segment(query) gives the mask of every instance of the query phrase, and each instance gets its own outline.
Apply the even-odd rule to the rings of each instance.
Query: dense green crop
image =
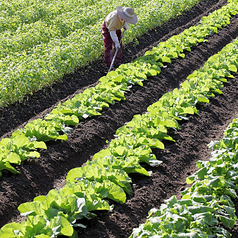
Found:
[[[23,0],[19,1],[1,1],[0,6],[0,48],[0,107],[5,106],[10,103],[20,100],[27,94],[29,94],[59,79],[65,74],[72,72],[78,67],[82,67],[96,59],[103,53],[103,44],[101,32],[102,23],[107,14],[121,5],[133,7],[139,19],[138,24],[131,26],[128,33],[123,39],[124,43],[131,42],[137,37],[153,27],[158,26],[181,13],[181,12],[190,8],[200,0],[137,0],[124,1],[112,0],[108,1],[84,0],[51,1],[47,0],[42,1]]]
[[[38,140],[44,142],[58,139],[63,140],[67,140],[67,133],[71,131],[73,126],[77,125],[80,120],[93,116],[100,115],[100,111],[105,107],[109,107],[109,103],[114,105],[115,101],[125,100],[125,92],[130,89],[132,85],[137,84],[143,86],[143,81],[147,80],[148,76],[153,76],[159,74],[164,63],[168,63],[173,59],[179,57],[184,57],[184,52],[191,49],[191,47],[205,40],[205,37],[216,32],[218,28],[224,27],[228,23],[232,15],[238,13],[237,4],[233,1],[225,6],[206,17],[203,17],[200,25],[191,27],[180,34],[172,37],[165,42],[161,42],[158,46],[147,52],[141,57],[130,63],[122,65],[115,71],[110,72],[99,80],[100,82],[94,87],[86,89],[83,93],[79,94],[54,108],[44,120],[40,119],[29,122],[25,127],[14,132],[9,140],[13,147],[19,145],[15,145],[15,137],[20,135],[25,136],[31,141]],[[227,70],[236,71],[236,63],[231,63],[226,60],[226,70],[219,70],[220,64],[218,63],[207,73],[199,72],[201,78],[208,78],[207,74],[212,74],[216,80],[217,77],[224,81],[223,77],[227,77],[231,74]],[[4,147],[5,143],[0,141],[1,161],[0,170],[8,170],[17,173],[9,163],[13,163],[20,164],[20,159],[12,159],[11,151]],[[205,81],[202,90],[209,90],[214,87],[214,92],[219,93],[223,83],[219,81]],[[190,106],[185,109],[185,102],[180,109],[184,114],[197,112],[195,108]],[[39,153],[36,153],[37,148],[30,146],[27,150],[31,152],[28,157],[39,157]],[[206,102],[208,100],[202,96],[197,100]],[[158,147],[163,147],[162,142],[156,141]],[[167,99],[166,104],[173,103],[173,99]],[[161,138],[166,135],[159,133]],[[232,51],[235,58],[236,52]],[[25,156],[22,160],[27,159]],[[151,131],[146,132],[151,134]],[[228,57],[232,60],[231,56]],[[209,88],[207,88],[209,82]],[[188,84],[186,87],[190,87]],[[25,150],[25,144],[23,150]]]
[[[238,143],[237,139],[238,131],[238,120],[236,117],[225,131],[223,137],[220,141],[212,141],[208,146],[214,150],[211,154],[209,161],[198,161],[197,166],[199,170],[187,178],[187,183],[192,185],[191,187],[182,192],[182,197],[179,201],[174,195],[163,203],[159,209],[154,208],[150,210],[149,215],[145,223],[134,229],[131,238],[141,238],[154,237],[158,238],[167,237],[192,237],[196,238],[215,237],[230,237],[228,229],[233,227],[237,219],[235,212],[235,208],[232,199],[237,198],[238,183],[237,152]]]
[[[159,166],[163,162],[157,160],[151,148],[164,148],[163,140],[173,140],[167,133],[168,128],[179,129],[178,120],[187,119],[187,115],[197,113],[196,104],[208,102],[210,97],[215,96],[214,93],[220,93],[223,86],[224,77],[233,77],[229,71],[237,71],[238,63],[238,40],[235,40],[222,49],[219,53],[209,58],[202,68],[190,75],[188,80],[181,84],[180,88],[165,94],[159,101],[148,107],[148,112],[142,115],[137,115],[129,122],[117,130],[115,139],[110,142],[107,148],[94,155],[92,160],[87,162],[84,166],[70,170],[67,175],[67,181],[65,186],[59,190],[53,189],[45,196],[38,196],[31,202],[23,203],[18,208],[22,215],[27,216],[26,222],[5,224],[0,231],[0,235],[4,238],[19,237],[42,237],[47,238],[62,235],[73,237],[78,237],[73,227],[85,227],[81,222],[82,217],[89,219],[95,216],[94,210],[110,210],[109,199],[123,204],[126,200],[126,194],[131,194],[131,180],[128,173],[140,173],[146,176],[151,174],[140,165],[144,162],[152,166]],[[148,227],[152,226],[153,230],[145,232],[155,232],[160,224],[159,215],[165,222],[161,231],[176,230],[182,234],[187,233],[189,237],[197,233],[197,237],[204,237],[214,233],[224,237],[229,233],[223,228],[215,226],[220,222],[226,227],[234,226],[235,217],[230,196],[234,197],[238,177],[237,164],[235,159],[235,165],[229,168],[229,160],[224,167],[219,160],[217,168],[213,170],[204,163],[199,164],[201,170],[196,174],[188,179],[188,183],[200,179],[201,183],[196,182],[183,196],[185,200],[181,202],[174,198],[168,199],[168,209],[154,210],[148,223]],[[234,129],[235,140],[225,137],[221,144],[232,144],[237,151],[236,138],[238,133]],[[144,232],[142,227],[134,232],[134,236]],[[234,134],[229,129],[226,135]],[[180,211],[184,216],[178,215]],[[164,212],[169,218],[165,218]],[[232,155],[229,150],[228,156]],[[215,73],[214,69],[218,69]]]

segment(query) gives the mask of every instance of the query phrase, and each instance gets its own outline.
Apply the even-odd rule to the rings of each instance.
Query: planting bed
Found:
[[[144,113],[149,105],[157,101],[165,93],[179,86],[195,69],[199,69],[209,57],[213,55],[238,36],[238,16],[231,18],[231,24],[218,31],[218,33],[208,38],[208,41],[193,47],[191,53],[187,52],[185,58],[175,60],[164,68],[158,76],[151,77],[145,82],[143,87],[135,86],[126,95],[126,101],[119,102],[102,111],[102,115],[81,122],[76,126],[74,131],[69,134],[66,142],[57,141],[48,143],[48,150],[41,150],[41,158],[33,160],[27,160],[17,168],[22,174],[16,175],[4,173],[0,180],[0,227],[11,221],[22,221],[17,208],[22,202],[32,201],[35,196],[47,194],[50,189],[63,187],[65,180],[65,176],[70,169],[81,166],[97,152],[106,146],[106,140],[111,140],[117,129],[132,119],[133,115]],[[84,221],[88,228],[78,230],[79,237],[128,237],[131,233],[133,228],[144,222],[149,210],[154,207],[159,207],[162,202],[173,195],[180,196],[180,192],[186,187],[185,178],[196,170],[196,160],[209,160],[210,152],[207,148],[207,144],[212,140],[217,140],[221,138],[226,127],[238,113],[237,95],[238,85],[238,74],[234,74],[235,78],[230,80],[226,83],[222,94],[210,99],[210,104],[198,105],[199,115],[190,116],[188,121],[182,121],[180,130],[169,133],[177,142],[165,142],[165,150],[153,150],[157,158],[164,163],[158,167],[154,168],[145,167],[153,172],[151,178],[140,175],[131,175],[133,183],[133,195],[127,198],[126,204],[115,204],[112,212],[97,212],[97,217],[89,221]],[[11,132],[17,128],[22,126],[30,120],[45,116],[60,101],[64,101],[87,88],[97,84],[97,80],[107,72],[102,57],[92,64],[83,69],[79,69],[73,74],[65,76],[60,82],[33,94],[19,103],[0,110],[0,137],[10,136]],[[124,47],[124,62],[129,62],[141,55],[152,47],[191,26],[198,24],[202,16],[222,7],[227,2],[223,0],[203,0],[190,11],[158,28],[150,31],[138,39],[139,44],[131,43]],[[231,232],[234,237],[238,237],[237,225]]]

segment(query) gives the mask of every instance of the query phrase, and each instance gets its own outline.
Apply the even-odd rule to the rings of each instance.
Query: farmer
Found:
[[[133,9],[129,7],[124,7],[118,6],[117,9],[108,14],[105,19],[102,25],[102,32],[105,51],[104,52],[104,56],[105,62],[108,68],[110,68],[113,56],[112,55],[112,47],[113,49],[113,55],[115,54],[116,48],[118,51],[115,60],[115,67],[117,67],[121,64],[122,56],[122,41],[120,44],[121,38],[121,30],[123,27],[125,31],[129,29],[129,27],[128,23],[133,24],[137,23],[137,17],[134,13]]]

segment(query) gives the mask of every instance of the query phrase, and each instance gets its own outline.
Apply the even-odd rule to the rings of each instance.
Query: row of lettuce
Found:
[[[50,0],[40,1],[21,0],[20,2],[3,0],[0,4],[0,46],[0,107],[2,107],[20,100],[27,94],[29,94],[60,79],[65,74],[73,72],[76,68],[84,66],[96,59],[103,53],[103,44],[101,31],[103,21],[107,14],[121,5],[133,7],[139,19],[137,24],[130,27],[128,34],[125,34],[124,43],[132,42],[137,37],[149,30],[163,23],[189,9],[196,4],[200,0],[137,0],[121,1],[115,0],[105,1],[89,0],[72,0],[64,1],[60,0],[54,1]]]
[[[92,116],[100,115],[100,111],[105,107],[109,107],[109,103],[114,105],[115,101],[125,100],[125,92],[129,90],[135,84],[143,86],[143,81],[148,79],[149,76],[153,76],[159,74],[164,63],[170,63],[172,59],[185,56],[185,51],[191,51],[191,47],[196,45],[204,41],[206,37],[217,32],[218,28],[221,28],[229,24],[231,16],[238,13],[238,1],[231,0],[229,4],[214,12],[208,16],[201,19],[201,24],[191,27],[180,34],[172,37],[165,42],[162,42],[151,50],[146,52],[144,56],[138,58],[134,61],[130,63],[121,65],[116,71],[110,72],[99,80],[100,81],[95,87],[87,88],[84,92],[79,94],[54,108],[44,119],[37,119],[30,122],[24,127],[13,132],[10,138],[3,138],[0,142],[0,176],[2,175],[1,171],[6,170],[16,174],[19,172],[14,168],[13,164],[20,165],[26,158],[36,158],[40,157],[39,149],[47,149],[46,142],[52,140],[67,140],[67,133],[71,131],[82,119]],[[227,74],[214,69],[212,74],[219,78],[221,75],[228,76]],[[229,65],[230,70],[236,71],[236,66],[233,64]]]
[[[138,173],[149,177],[151,173],[142,166],[142,162],[154,166],[159,166],[162,162],[156,158],[152,151],[152,148],[164,149],[164,140],[174,141],[172,137],[168,135],[168,129],[179,129],[179,121],[183,119],[189,119],[188,115],[198,113],[196,106],[199,103],[208,103],[210,97],[214,97],[216,93],[222,93],[223,84],[229,78],[234,78],[230,72],[237,72],[238,62],[238,38],[227,45],[217,54],[209,58],[202,68],[193,72],[181,86],[163,95],[159,101],[148,107],[147,113],[140,115],[135,115],[132,120],[116,131],[115,139],[111,140],[107,148],[100,151],[94,155],[91,161],[87,161],[84,166],[75,168],[69,171],[66,178],[66,185],[59,189],[53,189],[45,196],[38,196],[33,201],[21,204],[18,208],[22,216],[26,216],[26,220],[21,223],[14,222],[4,225],[0,231],[0,236],[4,238],[22,237],[32,237],[43,238],[56,237],[62,235],[70,237],[77,237],[76,229],[85,227],[81,219],[90,219],[94,217],[96,210],[112,210],[114,202],[125,203],[127,196],[132,193],[130,173]],[[232,195],[234,187],[227,189],[224,185],[232,184],[230,180],[227,184],[222,177],[215,177],[208,181],[204,171],[208,169],[204,168],[188,180],[193,182],[198,175],[200,180],[204,175],[204,184],[201,186],[193,185],[194,196],[188,193],[184,195],[187,200],[190,196],[195,198],[194,203],[188,201],[187,205],[191,205],[190,210],[197,214],[197,223],[208,222],[214,225],[219,224],[209,213],[215,209],[217,217],[225,225],[232,227],[234,216],[228,205],[231,204],[226,195]],[[196,197],[197,191],[209,191],[213,189],[219,191],[223,198],[216,203],[210,198],[217,195],[214,192],[207,196]],[[179,215],[175,214],[167,219],[174,220],[174,226],[179,229],[183,227]],[[226,162],[226,166],[219,164],[217,172],[221,172],[228,167],[230,162]],[[233,179],[237,179],[236,173],[232,169],[228,174]],[[218,208],[211,210],[208,206],[209,202]],[[197,209],[195,202],[205,202]],[[214,231],[226,233],[219,226]],[[227,218],[225,211],[231,215],[231,219]],[[173,226],[165,222],[165,228]],[[178,207],[186,206],[186,201]],[[203,213],[198,213],[201,207]],[[236,165],[230,168],[236,169]],[[184,209],[184,214],[188,210]],[[174,197],[171,202],[175,201]]]
[[[198,161],[197,166],[199,170],[187,178],[187,183],[193,185],[182,192],[182,199],[177,199],[175,195],[164,202],[159,209],[155,208],[151,209],[145,223],[134,229],[130,238],[142,238],[151,237],[155,238],[176,237],[191,237],[195,238],[216,237],[230,237],[229,229],[233,228],[237,219],[235,212],[234,200],[237,199],[238,183],[238,153],[237,149],[238,145],[237,137],[238,133],[238,118],[235,118],[225,131],[223,137],[220,141],[212,141],[208,146],[214,150],[211,154],[209,161]]]

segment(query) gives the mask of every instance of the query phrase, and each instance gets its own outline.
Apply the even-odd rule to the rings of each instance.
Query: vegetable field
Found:
[[[85,94],[90,93],[90,88],[103,88],[107,70],[103,61],[103,56],[95,50],[98,59],[74,70],[66,70],[67,74],[62,76],[61,71],[57,76],[62,78],[49,86],[49,82],[42,86],[40,90],[21,98],[20,102],[16,102],[0,108],[0,139],[10,137],[17,130],[23,128],[27,129],[30,122],[48,117],[54,118],[58,116],[63,117],[61,113],[66,111],[67,116],[63,120],[68,123],[69,127],[64,127],[57,135],[44,136],[45,140],[40,144],[34,144],[37,152],[32,152],[33,158],[25,158],[13,165],[14,169],[10,165],[1,171],[0,184],[0,227],[13,222],[21,223],[27,219],[17,210],[27,214],[29,209],[23,203],[32,202],[36,196],[40,201],[51,190],[56,191],[63,188],[67,189],[66,175],[69,181],[74,182],[75,173],[89,161],[97,159],[105,153],[113,157],[113,150],[122,157],[124,152],[121,145],[113,148],[120,133],[131,129],[143,132],[143,124],[141,115],[152,111],[152,103],[160,111],[161,104],[155,104],[167,93],[178,93],[175,89],[182,85],[186,88],[186,83],[182,84],[186,79],[199,78],[199,70],[207,63],[203,72],[212,64],[218,67],[222,64],[217,56],[217,62],[211,63],[210,59],[238,37],[238,14],[234,14],[225,24],[216,30],[214,26],[208,26],[208,33],[205,37],[194,35],[201,38],[196,42],[192,39],[189,45],[175,47],[179,53],[170,51],[162,56],[156,48],[161,42],[166,42],[174,36],[181,34],[187,29],[194,29],[202,23],[206,25],[205,17],[227,5],[227,0],[202,0],[191,9],[164,23],[160,26],[147,31],[133,40],[126,38],[127,42],[124,46],[123,64],[118,70],[128,67],[141,66],[140,71],[133,73],[140,79],[134,83],[135,77],[131,77],[129,82],[118,82],[123,79],[115,76],[117,85],[111,82],[112,88],[121,90],[113,97],[109,97],[108,102],[94,108],[100,109],[100,113],[93,111],[92,116],[78,111],[77,117],[72,115],[75,108],[68,106],[72,102],[77,105],[76,96],[88,90]],[[155,136],[147,140],[148,146],[143,139],[131,134],[132,143],[142,143],[135,157],[136,167],[127,165],[126,171],[130,176],[119,182],[124,190],[122,197],[116,196],[116,190],[109,196],[108,203],[102,203],[107,209],[92,211],[96,216],[89,214],[90,219],[80,217],[80,225],[74,227],[75,233],[80,237],[106,237],[110,238],[129,237],[132,233],[133,229],[145,222],[150,209],[159,207],[167,199],[174,195],[179,199],[183,190],[188,186],[185,179],[197,171],[196,161],[207,161],[210,157],[211,150],[206,146],[212,141],[221,139],[226,128],[238,114],[238,75],[235,63],[227,63],[226,71],[222,72],[218,69],[208,72],[222,78],[220,82],[212,81],[210,86],[211,91],[198,96],[198,101],[191,106],[176,112],[178,124],[173,120],[168,120],[168,129],[161,126],[162,133],[152,130],[148,132]],[[238,237],[238,226],[237,221],[233,228],[227,228],[232,237]],[[163,60],[158,66],[151,66],[156,58]],[[24,152],[29,152],[23,145],[19,150],[22,157]],[[238,54],[237,46],[231,46],[232,53]],[[238,209],[237,198],[232,198],[236,209]],[[163,139],[161,143],[155,140],[156,135]],[[9,160],[17,161],[12,152]],[[67,235],[70,230],[65,228],[62,234]],[[73,64],[77,64],[79,59],[75,57]],[[150,60],[150,64],[143,62],[145,58]],[[32,147],[36,137],[29,142]],[[114,177],[106,174],[102,178]],[[100,41],[94,39],[96,44],[100,45]],[[138,157],[143,161],[139,166]],[[3,151],[2,146],[0,141],[0,151]],[[226,59],[230,60],[228,51]],[[103,97],[97,94],[94,98]],[[181,100],[180,95],[175,102]],[[92,204],[97,208],[97,202]],[[205,32],[204,27],[200,32]],[[67,210],[66,205],[62,210]],[[122,127],[127,123],[127,127]]]

